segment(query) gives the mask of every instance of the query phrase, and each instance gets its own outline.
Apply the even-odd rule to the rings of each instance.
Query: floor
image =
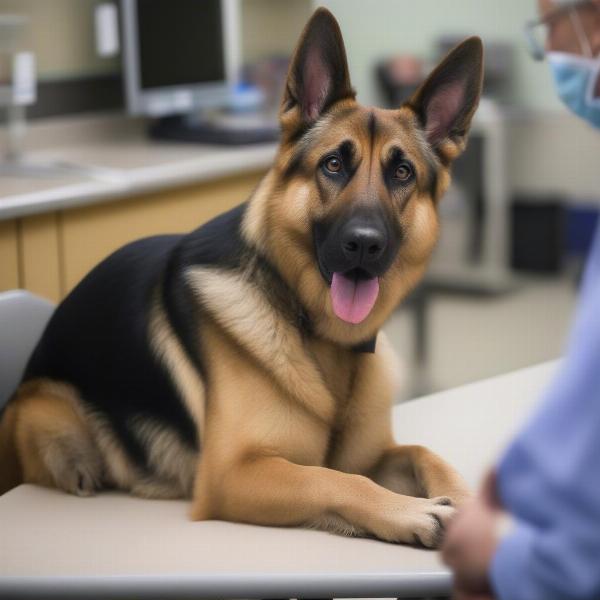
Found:
[[[498,296],[481,297],[443,294],[434,294],[429,307],[427,344],[429,357],[426,369],[418,370],[414,364],[413,311],[399,310],[386,325],[385,330],[398,353],[403,377],[403,385],[397,400],[402,401],[430,392],[443,390],[559,357],[564,345],[576,299],[576,292],[572,277],[564,276],[559,279],[525,278],[514,291]]]

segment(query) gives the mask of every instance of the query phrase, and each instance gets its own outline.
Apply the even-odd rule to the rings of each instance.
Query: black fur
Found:
[[[85,405],[95,414],[104,418],[138,468],[147,474],[151,473],[146,450],[136,437],[131,426],[132,420],[145,418],[170,428],[192,449],[199,449],[200,445],[195,426],[168,374],[151,349],[149,333],[150,310],[157,298],[161,299],[170,324],[189,358],[201,374],[206,377],[200,350],[202,308],[185,278],[186,270],[194,265],[239,270],[251,265],[253,278],[279,313],[307,333],[310,327],[299,318],[304,313],[297,298],[270,264],[246,244],[241,234],[241,225],[246,203],[219,216],[187,235],[169,235],[149,237],[129,244],[112,254],[91,271],[57,308],[29,361],[23,381],[46,378],[71,384],[77,389]]]
[[[477,105],[481,91],[483,50],[480,38],[469,38],[450,52],[446,58],[437,66],[414,96],[406,104],[415,112],[423,129],[427,127],[430,107],[434,98],[448,86],[454,84],[460,84],[464,93],[464,97],[458,109],[447,125],[446,130],[439,135],[439,139],[432,141],[433,148],[445,138],[457,140],[464,138],[469,127],[472,115]],[[449,164],[449,159],[442,154],[439,157],[445,167]]]
[[[370,112],[368,119],[368,125],[367,125],[369,133],[370,141],[370,145],[372,149],[374,146],[374,142],[376,138],[378,128],[378,124],[374,112]]]
[[[331,14],[326,9],[318,9],[306,26],[300,45],[297,50],[291,65],[282,106],[284,113],[298,105],[302,118],[296,130],[285,135],[288,143],[296,143],[314,124],[315,119],[308,116],[307,109],[312,99],[308,98],[305,92],[311,87],[305,85],[305,79],[312,69],[309,60],[310,53],[319,60],[326,73],[327,82],[323,82],[323,88],[328,90],[325,98],[320,99],[319,114],[324,114],[338,101],[346,99],[355,99],[356,93],[350,83],[346,54],[339,26]]]
[[[73,384],[87,407],[104,418],[139,468],[148,469],[146,452],[131,430],[131,419],[141,416],[154,419],[176,430],[191,447],[198,448],[198,442],[193,422],[179,399],[167,374],[153,355],[149,343],[148,326],[152,299],[166,267],[169,255],[184,236],[170,235],[152,237],[133,242],[118,250],[94,268],[57,308],[31,358],[25,372],[24,380],[48,378]]]
[[[239,230],[245,206],[241,205],[187,235],[154,236],[131,243],[117,251],[93,269],[57,308],[28,363],[23,381],[42,378],[68,382],[78,390],[86,406],[105,419],[138,467],[149,469],[145,450],[133,433],[130,425],[133,418],[148,418],[174,429],[191,448],[199,448],[195,425],[179,397],[169,376],[151,351],[149,336],[149,318],[154,295],[163,287],[162,297],[170,323],[196,367],[203,372],[198,340],[195,336],[200,317],[197,307],[184,280],[184,269],[194,264],[236,267],[245,248]]]
[[[162,289],[164,306],[171,324],[193,364],[205,378],[206,373],[201,359],[197,333],[201,328],[200,322],[201,316],[198,305],[185,279],[185,270],[193,265],[214,266],[233,269],[240,266],[243,256],[250,253],[241,235],[240,228],[246,206],[246,202],[213,219],[183,238],[173,249],[167,263]]]
[[[315,251],[321,274],[329,286],[334,272],[348,272],[358,270],[370,277],[381,276],[389,268],[396,256],[402,241],[402,233],[393,217],[388,216],[383,208],[379,207],[375,209],[361,207],[325,219],[315,220],[312,224],[312,229]],[[367,257],[361,258],[359,254],[352,256],[347,255],[343,248],[345,231],[359,225],[364,226],[377,230],[385,241],[384,250],[374,260]]]

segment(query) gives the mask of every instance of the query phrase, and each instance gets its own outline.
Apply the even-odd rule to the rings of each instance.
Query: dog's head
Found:
[[[442,61],[409,101],[394,111],[358,105],[351,85],[343,41],[338,24],[329,11],[319,8],[307,24],[291,62],[280,113],[282,141],[275,165],[252,199],[245,226],[247,236],[257,243],[300,297],[318,334],[341,343],[353,343],[370,338],[422,275],[438,235],[437,203],[449,184],[449,166],[465,147],[467,132],[480,95],[482,78],[482,46],[479,38],[470,38],[458,46]]]

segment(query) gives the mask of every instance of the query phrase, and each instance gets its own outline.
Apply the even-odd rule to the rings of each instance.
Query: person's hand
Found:
[[[455,583],[455,598],[462,600],[480,600],[493,597],[489,579],[489,570],[499,539],[498,534],[499,522],[503,515],[496,493],[495,476],[492,471],[487,477],[478,495],[460,511],[450,523],[442,550],[442,559],[454,571]]]

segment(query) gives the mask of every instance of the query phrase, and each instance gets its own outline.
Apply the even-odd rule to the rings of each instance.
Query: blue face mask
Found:
[[[594,95],[597,81],[600,76],[600,57],[590,58],[562,52],[549,52],[547,56],[554,78],[559,96],[570,110],[596,127],[600,128],[600,97]]]

